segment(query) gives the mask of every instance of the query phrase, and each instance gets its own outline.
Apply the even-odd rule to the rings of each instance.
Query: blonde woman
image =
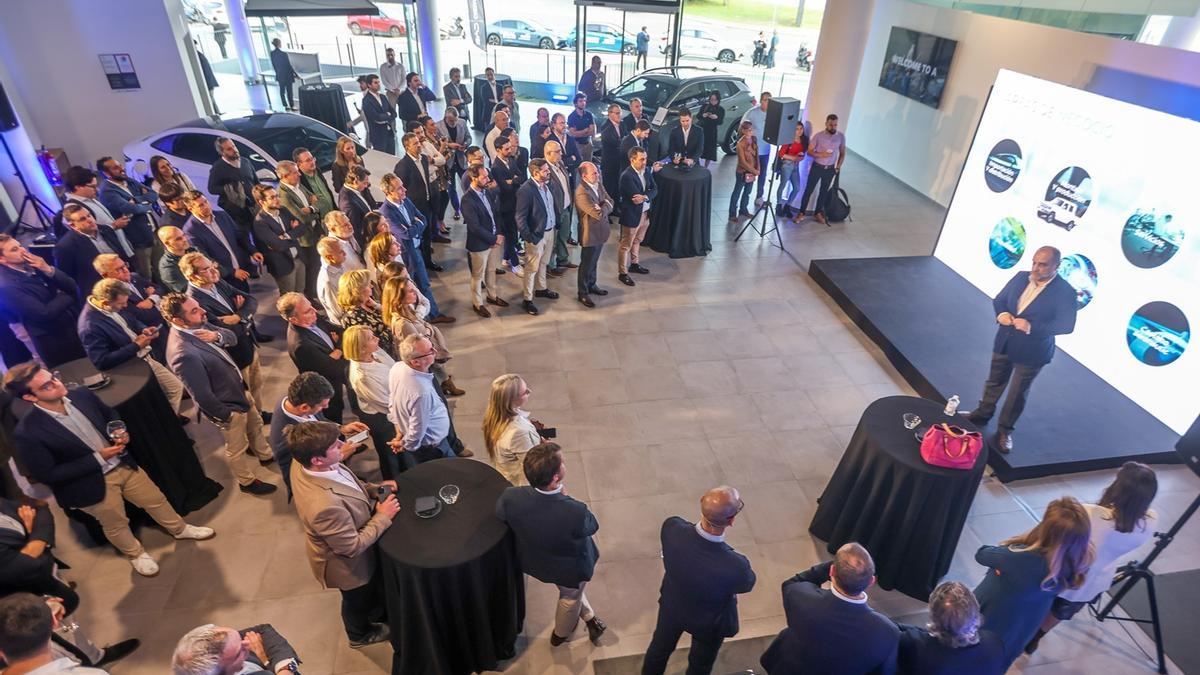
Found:
[[[443,364],[451,358],[443,335],[439,329],[417,316],[415,308],[418,292],[413,280],[400,276],[392,276],[385,283],[382,298],[382,315],[384,320],[391,328],[394,335],[402,337],[412,334],[429,339],[436,352],[435,362],[431,369],[445,397],[462,396],[466,392],[456,387],[451,377],[445,370]]]
[[[380,462],[380,469],[385,479],[393,478],[400,472],[408,468],[410,463],[407,453],[397,454],[389,445],[395,436],[395,427],[388,419],[387,415],[390,396],[389,373],[395,362],[391,355],[380,346],[380,341],[371,329],[363,325],[355,325],[345,330],[342,339],[343,352],[349,363],[348,383],[357,396],[360,409],[358,416],[369,428]]]
[[[482,427],[486,447],[493,466],[515,486],[529,485],[523,471],[524,456],[531,448],[542,442],[539,432],[539,423],[530,419],[529,413],[523,410],[531,392],[524,380],[516,374],[504,374],[493,380]]]
[[[401,261],[395,260],[378,267],[377,285],[381,288],[385,288],[387,280],[393,277],[401,277],[406,279],[410,279],[406,267]],[[426,321],[430,310],[430,305],[429,301],[415,284],[413,286],[417,294],[417,301],[415,308],[417,317]]]
[[[342,326],[347,329],[356,325],[363,325],[371,329],[379,339],[381,347],[390,354],[394,354],[395,343],[393,333],[383,321],[377,304],[373,298],[374,288],[367,270],[351,270],[343,274],[339,280],[337,301],[343,311]]]
[[[341,136],[336,143],[334,160],[331,168],[332,188],[335,193],[340,191],[344,185],[346,176],[353,166],[362,166],[362,161],[357,152],[357,147],[353,140],[346,136]]]
[[[383,232],[376,235],[369,241],[364,256],[367,270],[373,282],[379,283],[378,272],[381,266],[395,260],[399,261],[401,257],[401,245],[390,232]]]

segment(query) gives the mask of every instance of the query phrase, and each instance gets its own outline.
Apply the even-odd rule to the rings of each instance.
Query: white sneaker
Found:
[[[510,270],[513,274],[519,278],[523,278],[524,274],[524,268],[520,265],[516,265],[514,266],[510,266]]]
[[[131,565],[137,573],[143,576],[155,576],[159,571],[159,567],[153,558],[150,557],[148,553],[144,552],[137,557],[130,559]]]
[[[178,534],[173,536],[177,539],[206,540],[215,536],[215,531],[211,528],[186,524],[184,529]]]

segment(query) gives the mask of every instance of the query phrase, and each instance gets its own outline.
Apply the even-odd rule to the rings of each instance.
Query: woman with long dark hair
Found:
[[[1040,639],[1061,621],[1069,620],[1086,605],[1093,602],[1110,587],[1118,565],[1130,554],[1150,540],[1156,524],[1156,515],[1150,506],[1157,493],[1157,480],[1155,472],[1147,465],[1130,461],[1123,465],[1110,485],[1105,488],[1097,504],[1083,504],[1091,523],[1090,546],[1096,557],[1082,586],[1061,592],[1054,600],[1049,612],[1033,639],[1025,647],[1025,652],[1031,654],[1037,649]]]
[[[1002,541],[999,546],[983,546],[976,553],[976,561],[989,568],[984,579],[974,590],[987,628],[1000,635],[1003,644],[1006,664],[1011,664],[1034,636],[1057,595],[1065,590],[1079,588],[1083,583],[1093,556],[1089,550],[1090,522],[1087,512],[1077,500],[1071,497],[1063,497],[1048,504],[1041,522],[1027,533]]]
[[[707,103],[701,107],[698,113],[698,121],[703,133],[704,143],[701,155],[703,166],[708,167],[717,159],[717,153],[719,126],[723,123],[725,112],[720,103],[721,97],[718,91],[711,91],[708,96]]]
[[[167,158],[161,155],[155,155],[150,158],[149,167],[152,178],[151,189],[157,192],[166,184],[173,183],[179,186],[183,193],[196,190],[195,186],[189,178],[174,167]]]

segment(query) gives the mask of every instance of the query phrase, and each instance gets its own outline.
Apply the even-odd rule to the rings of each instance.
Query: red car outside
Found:
[[[405,24],[400,20],[381,14],[376,16],[360,15],[353,15],[347,16],[347,24],[352,34],[357,35],[367,34],[388,35],[394,37],[402,37],[406,35],[407,31]]]

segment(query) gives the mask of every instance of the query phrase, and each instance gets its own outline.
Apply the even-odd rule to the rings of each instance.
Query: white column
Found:
[[[441,68],[440,45],[437,10],[437,0],[417,0],[415,8],[421,66],[419,72],[425,85],[436,94],[441,94],[441,86],[447,78]]]
[[[1170,47],[1192,51],[1200,51],[1200,12],[1195,16],[1189,17],[1179,16],[1171,18],[1159,46]]]
[[[876,0],[835,0],[826,4],[818,41],[815,49],[813,70],[807,95],[803,103],[807,118],[817,128],[822,128],[826,114],[835,113],[843,120],[849,117]]]
[[[253,38],[244,9],[243,0],[223,0],[230,26],[230,32],[233,39],[234,49],[246,84],[258,83],[261,78],[261,73],[256,55],[254,51]]]

